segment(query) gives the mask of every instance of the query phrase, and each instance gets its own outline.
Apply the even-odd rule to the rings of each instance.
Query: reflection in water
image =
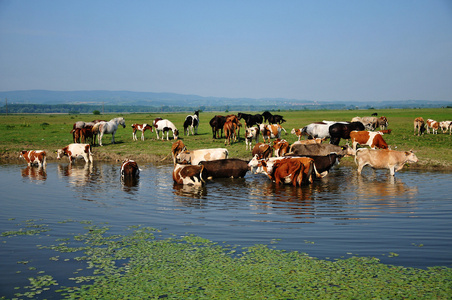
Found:
[[[47,175],[45,169],[41,167],[28,166],[25,168],[21,170],[22,177],[28,177],[31,181],[36,180],[40,181],[44,181],[47,179]]]
[[[176,201],[187,207],[202,208],[207,202],[205,198],[207,195],[207,188],[204,186],[195,186],[187,185],[173,184],[173,192],[175,196],[175,201]]]
[[[137,192],[139,184],[139,177],[130,177],[132,176],[122,177],[121,175],[120,179],[122,186],[122,190],[128,193],[133,194],[136,192]]]
[[[60,176],[67,177],[70,184],[76,187],[87,185],[91,176],[89,175],[93,173],[93,163],[89,164],[80,165],[72,164],[62,165],[64,164],[58,164],[58,171]]]

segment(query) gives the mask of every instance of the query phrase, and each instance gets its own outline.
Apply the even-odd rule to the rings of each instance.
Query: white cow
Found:
[[[86,163],[91,162],[92,164],[93,160],[90,144],[81,144],[73,143],[61,149],[57,149],[57,159],[60,159],[65,156],[68,156],[70,162],[72,165],[73,160],[74,160],[79,157],[83,157]]]
[[[225,148],[213,148],[211,149],[207,149],[187,150],[179,153],[176,157],[176,163],[189,164],[194,165],[198,165],[202,161],[208,161],[222,159],[228,159],[228,150]]]
[[[362,170],[364,166],[368,165],[375,169],[390,169],[390,175],[394,176],[395,172],[400,171],[406,163],[416,163],[418,159],[415,154],[411,151],[405,151],[407,152],[391,150],[383,149],[375,149],[361,148],[356,151],[355,162],[358,166],[358,174],[361,174]]]
[[[253,139],[256,145],[259,141],[259,132],[260,134],[259,128],[255,127],[250,127],[245,129],[245,139],[246,149],[247,151],[249,147],[250,152],[252,149],[251,149]]]

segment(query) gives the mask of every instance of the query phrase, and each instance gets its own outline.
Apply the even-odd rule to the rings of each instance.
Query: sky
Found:
[[[85,1],[28,1],[0,0],[0,91],[40,89],[62,91],[99,90],[150,92],[161,92],[235,98],[282,98],[321,101],[452,100],[452,0],[346,0],[222,1],[173,0],[151,1]]]

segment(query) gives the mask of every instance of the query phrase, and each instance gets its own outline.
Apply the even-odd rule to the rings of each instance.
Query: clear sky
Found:
[[[401,100],[452,100],[452,0],[357,0],[305,1],[301,0],[265,1],[180,0],[142,1],[84,1],[8,1],[0,0],[0,91],[39,89],[65,91],[88,90],[123,90],[147,92],[168,92],[206,96],[264,98],[277,97],[323,101],[345,100],[360,101]]]

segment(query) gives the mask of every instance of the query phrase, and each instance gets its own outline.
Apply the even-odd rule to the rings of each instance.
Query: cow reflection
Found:
[[[44,168],[40,167],[28,166],[26,168],[22,169],[21,173],[22,175],[22,177],[27,177],[31,180],[45,181],[47,179],[47,175]]]
[[[72,185],[77,187],[79,186],[83,186],[87,185],[90,181],[90,176],[93,172],[93,164],[88,164],[80,165],[70,164],[66,165],[58,164],[58,171],[60,175],[68,178],[68,182]]]
[[[393,176],[388,176],[384,179],[378,178],[367,178],[360,176],[356,176],[355,180],[357,188],[356,189],[357,199],[375,199],[381,201],[387,201],[386,205],[387,204],[402,204],[397,202],[394,198],[414,199],[418,192],[418,186],[411,187],[407,186],[398,178],[394,178]],[[383,202],[378,204],[384,204]]]
[[[132,193],[136,192],[139,185],[139,177],[132,177],[129,176],[125,177],[121,177],[122,190],[128,193]]]
[[[176,200],[180,202],[185,206],[192,207],[201,207],[205,205],[205,201],[197,201],[192,199],[203,199],[207,194],[207,190],[205,186],[195,186],[187,185],[173,184],[173,193],[178,196]]]

